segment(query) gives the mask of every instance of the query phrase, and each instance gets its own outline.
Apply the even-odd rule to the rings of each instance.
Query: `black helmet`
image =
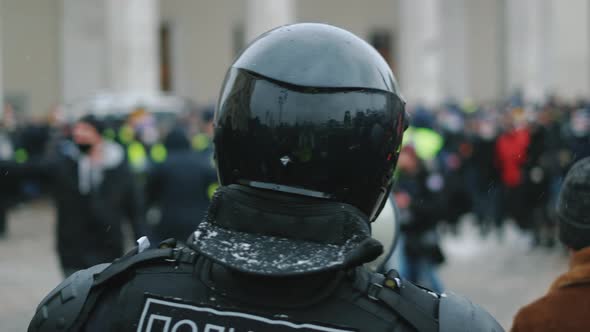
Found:
[[[251,43],[237,58],[227,73],[221,92],[215,120],[215,146],[219,178],[222,185],[237,184],[289,193],[329,199],[354,205],[372,219],[377,216],[387,198],[402,139],[405,122],[404,102],[400,96],[395,79],[388,65],[373,47],[350,32],[325,24],[304,23],[279,27],[262,35]]]

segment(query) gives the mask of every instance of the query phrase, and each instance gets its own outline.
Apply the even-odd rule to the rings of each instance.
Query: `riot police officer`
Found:
[[[262,35],[245,49],[229,69],[222,88],[215,120],[214,144],[221,187],[217,190],[205,219],[200,222],[184,247],[177,247],[172,239],[150,250],[145,239],[139,239],[137,248],[111,264],[103,264],[77,273],[57,287],[39,306],[28,331],[84,330],[89,331],[374,331],[502,331],[490,315],[464,298],[450,294],[442,296],[402,280],[394,270],[382,275],[369,272],[362,266],[382,253],[382,245],[370,236],[370,222],[376,218],[387,199],[406,121],[404,107],[394,76],[386,63],[372,47],[351,33],[329,25],[308,23],[283,26]]]

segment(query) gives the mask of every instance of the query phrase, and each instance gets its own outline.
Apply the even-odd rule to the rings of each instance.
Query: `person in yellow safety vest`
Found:
[[[103,137],[110,141],[116,141],[117,137],[117,135],[114,129],[112,128],[106,128],[102,134]]]
[[[411,126],[406,130],[404,134],[402,146],[405,146],[409,144],[413,145],[417,155],[421,160],[428,161],[433,161],[444,145],[444,138],[434,130],[427,128],[415,127]]]
[[[135,133],[133,129],[130,125],[126,124],[123,124],[119,129],[118,134],[118,138],[121,143],[122,144],[126,146],[132,143],[134,139]]]
[[[157,143],[150,147],[150,158],[152,162],[157,163],[161,163],[165,161],[167,157],[168,153],[166,146],[162,143]]]
[[[137,140],[133,140],[130,144],[127,145],[127,156],[129,164],[134,172],[138,173],[144,171],[147,167],[147,155],[146,150],[143,144]]]
[[[163,162],[166,160],[168,152],[164,144],[160,143],[155,144],[147,149],[141,142],[134,140],[127,147],[127,155],[129,163],[133,170],[137,172],[141,172],[145,171],[148,166],[148,163],[151,162],[158,164]],[[149,150],[149,156],[147,155]]]
[[[208,144],[204,149],[199,151],[201,153],[206,157],[209,162],[211,169],[215,170],[216,169],[216,165],[214,157],[213,148],[211,140],[207,137],[206,137],[208,140]],[[212,201],[213,196],[218,188],[219,188],[219,184],[216,178],[215,181],[210,183],[210,184],[207,189],[207,195],[210,201],[211,199]]]
[[[15,150],[13,156],[14,161],[20,164],[26,163],[27,162],[29,158],[27,150],[23,148],[19,148]]]
[[[211,140],[209,136],[203,133],[199,133],[199,134],[194,135],[191,140],[191,145],[193,149],[194,150],[198,152],[202,152],[206,150],[211,147]]]
[[[212,143],[212,139],[214,130],[214,126],[213,122],[214,118],[214,113],[212,109],[206,109],[201,113],[200,133],[192,137],[191,144],[194,150],[201,152],[209,150],[212,151],[213,148]]]
[[[145,149],[141,143],[134,140],[135,132],[131,125],[127,124],[123,124],[119,129],[117,135],[119,142],[123,145],[126,150],[127,159],[129,164],[134,172],[140,172],[145,165],[145,161],[146,155]]]
[[[192,137],[191,141],[191,145],[193,149],[197,152],[205,155],[209,161],[210,165],[214,170],[216,166],[213,154],[213,148],[211,139],[207,134],[200,133]],[[216,181],[209,185],[207,191],[209,199],[213,199],[212,198],[219,185],[220,184]]]
[[[148,149],[146,147],[143,143],[136,139],[136,132],[132,124],[126,123],[119,128],[118,135],[119,140],[126,148],[128,162],[132,170],[136,173],[144,172],[147,168],[150,160],[156,163],[163,162],[166,158],[167,153],[165,147],[161,144],[156,144]],[[129,119],[137,122],[137,118],[144,115],[144,110],[140,110],[133,112]]]
[[[191,140],[191,145],[194,150],[205,155],[207,159],[208,159],[212,169],[216,168],[213,151],[212,139],[214,128],[213,119],[214,121],[214,113],[212,109],[205,109],[201,115],[201,132],[193,136]],[[209,185],[207,190],[209,199],[211,199],[219,186],[219,182],[215,181]]]

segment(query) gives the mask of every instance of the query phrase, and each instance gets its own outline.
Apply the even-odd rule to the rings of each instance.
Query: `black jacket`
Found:
[[[354,207],[345,204],[266,192],[233,185],[218,189],[205,219],[187,241],[187,247],[177,247],[171,242],[165,242],[155,249],[136,248],[112,264],[104,264],[78,272],[56,288],[41,302],[29,326],[29,331],[54,331],[56,327],[66,330],[83,331],[309,331],[390,331],[459,332],[464,331],[501,332],[501,327],[482,309],[455,295],[440,296],[403,280],[392,270],[386,276],[368,272],[361,264],[375,258],[381,247],[370,235],[366,217]]]
[[[479,137],[473,139],[473,154],[471,158],[471,166],[477,174],[475,185],[478,192],[487,192],[499,179],[494,163],[495,143],[496,145],[495,139],[491,139],[487,140]]]
[[[149,172],[146,189],[148,204],[158,206],[161,213],[161,218],[152,233],[152,242],[159,242],[167,238],[186,239],[204,216],[210,201],[208,194],[209,190],[217,183],[216,173],[211,161],[206,155],[191,150],[188,141],[179,131],[173,131],[164,142],[168,152],[167,160],[163,164],[158,164]]]
[[[79,156],[71,142],[64,142],[59,154],[49,160],[21,165],[7,164],[3,165],[10,176],[16,178],[35,178],[47,183],[55,203],[57,216],[56,220],[57,248],[62,267],[78,269],[85,268],[101,263],[109,262],[122,255],[124,250],[122,227],[123,220],[129,220],[136,237],[144,235],[142,198],[126,162],[121,148],[110,143],[105,144],[109,152],[109,165],[102,170],[102,180],[86,193],[82,193],[79,174]]]
[[[487,312],[463,298],[451,293],[441,297],[401,279],[393,270],[386,275],[372,273],[361,267],[344,271],[337,271],[294,278],[281,278],[254,276],[232,271],[219,265],[187,248],[147,250],[140,254],[132,252],[113,264],[104,264],[80,271],[62,283],[41,302],[28,328],[28,332],[61,330],[74,331],[260,331],[321,331],[344,332],[354,331],[427,332],[499,332],[504,331]]]
[[[406,238],[405,245],[405,250],[410,259],[424,258],[428,258],[438,263],[444,262],[444,256],[440,247],[436,228],[438,222],[441,218],[444,204],[440,190],[445,183],[440,183],[441,188],[429,184],[435,175],[429,175],[424,167],[420,165],[416,173],[412,174],[400,172],[397,180],[394,186],[394,193],[399,192],[406,192],[411,198],[411,204],[405,209],[400,209],[401,223],[401,230]]]

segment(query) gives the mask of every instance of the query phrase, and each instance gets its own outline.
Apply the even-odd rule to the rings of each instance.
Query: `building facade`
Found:
[[[557,0],[374,0],[366,1],[344,0],[199,0],[47,0],[0,0],[0,85],[5,101],[15,105],[18,111],[28,114],[45,114],[54,104],[71,102],[100,91],[155,93],[162,90],[190,98],[202,105],[215,103],[226,69],[242,47],[258,34],[278,25],[296,22],[324,22],[348,29],[374,45],[392,66],[408,102],[434,105],[449,100],[482,102],[498,100],[520,90],[529,101],[539,101],[551,94],[573,99],[588,96],[590,92],[590,0],[571,0],[566,4]]]

